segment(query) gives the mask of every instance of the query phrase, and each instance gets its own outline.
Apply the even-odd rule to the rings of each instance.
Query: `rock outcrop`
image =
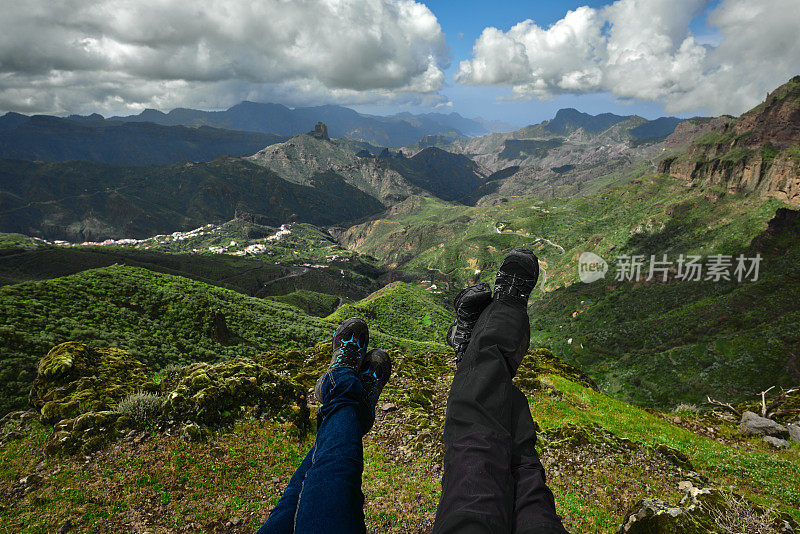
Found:
[[[707,122],[687,121],[685,126],[674,133],[673,146],[679,143],[681,131],[685,134],[694,126],[698,133],[704,132],[683,155],[666,158],[659,164],[658,171],[697,184],[712,184],[724,187],[728,190],[777,198],[793,205],[800,205],[800,75],[769,94],[765,102],[735,120],[724,117]]]
[[[91,453],[132,431],[141,430],[144,426],[162,428],[180,427],[182,436],[189,440],[201,439],[207,428],[230,424],[243,416],[262,417],[292,425],[300,436],[310,427],[309,414],[304,387],[268,369],[263,364],[247,358],[237,358],[217,363],[197,363],[181,369],[175,376],[158,382],[151,378],[155,374],[125,350],[92,348],[76,342],[68,342],[55,347],[39,362],[39,369],[30,396],[31,405],[39,410],[43,422],[55,425],[44,450],[49,454]],[[146,421],[121,407],[136,395],[148,397],[151,404]],[[150,391],[153,395],[140,395]]]
[[[800,424],[793,424],[787,426],[789,433],[790,437],[794,442],[800,443]]]
[[[784,426],[770,419],[762,417],[750,411],[745,411],[742,415],[740,426],[744,436],[770,436],[783,439],[789,437],[788,429]]]
[[[708,486],[706,481],[692,472],[688,472],[686,480],[679,482],[679,489],[686,493],[677,506],[657,499],[645,499],[636,503],[627,513],[618,531],[619,534],[702,534],[710,532],[733,532],[796,533],[800,527],[789,515],[762,508],[745,497]]]
[[[318,122],[315,126],[314,130],[308,133],[308,135],[320,140],[330,141],[330,138],[328,134],[328,130],[326,124],[322,122]]]

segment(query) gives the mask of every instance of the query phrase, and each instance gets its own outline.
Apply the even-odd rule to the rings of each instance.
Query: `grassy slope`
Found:
[[[212,361],[237,356],[252,356],[267,350],[309,346],[331,335],[332,323],[302,314],[294,307],[275,302],[248,297],[236,292],[183,278],[125,266],[111,266],[51,280],[0,287],[0,346],[3,356],[0,360],[0,380],[7,388],[0,402],[0,413],[23,407],[40,358],[53,346],[64,341],[79,341],[96,346],[116,346],[130,350],[146,364],[157,367],[172,363],[196,361]],[[388,336],[377,333],[376,340],[391,340]],[[425,344],[404,342],[421,348]],[[397,345],[397,340],[385,343]]]
[[[439,295],[429,293],[419,286],[401,282],[394,282],[360,301],[342,306],[327,319],[337,322],[353,316],[363,316],[377,331],[404,338],[437,342],[443,342],[454,315],[451,309]]]
[[[709,394],[741,399],[771,385],[797,383],[800,379],[783,371],[797,345],[798,301],[800,290],[795,276],[796,254],[768,257],[762,267],[762,280],[755,284],[693,283],[654,284],[645,286],[613,283],[614,265],[603,283],[586,286],[577,280],[577,259],[582,251],[592,251],[609,260],[620,254],[667,254],[673,261],[680,254],[736,254],[744,250],[774,214],[780,202],[726,193],[715,188],[687,188],[683,182],[659,176],[647,176],[624,185],[607,188],[587,197],[549,200],[523,199],[496,206],[470,208],[424,199],[412,208],[380,221],[361,237],[356,249],[416,271],[433,270],[461,281],[491,280],[502,256],[513,246],[528,245],[538,253],[548,294],[535,291],[532,312],[533,340],[584,367],[610,392],[637,403],[672,407],[681,401],[698,402]]]
[[[265,519],[311,442],[311,438],[299,441],[282,426],[260,421],[242,421],[228,431],[219,431],[206,443],[185,443],[173,436],[155,435],[138,444],[130,441],[95,455],[88,463],[81,459],[49,458],[36,468],[39,458],[28,451],[41,449],[47,430],[36,422],[17,440],[0,450],[0,487],[11,490],[18,479],[37,469],[46,479],[30,493],[0,506],[0,522],[14,532],[53,532],[68,517],[78,532],[110,532],[140,528],[169,532],[188,527],[188,532],[208,532],[223,528],[230,517],[243,518],[243,526],[225,532],[251,532]],[[579,385],[560,375],[544,376],[559,392],[545,389],[529,394],[533,416],[545,431],[539,449],[559,511],[571,532],[615,532],[627,508],[646,495],[678,502],[677,482],[684,478],[681,471],[652,452],[655,445],[664,443],[687,454],[697,472],[762,504],[800,516],[800,447],[778,452],[759,441],[740,438],[734,424],[683,415],[681,422],[713,426],[724,439],[714,440],[697,435],[656,414],[652,414]],[[364,478],[365,510],[369,532],[416,532],[431,527],[439,494],[441,447],[439,440],[446,392],[453,374],[447,370],[433,382],[425,378],[426,371],[442,372],[428,360],[399,359],[400,365],[382,400],[399,404],[399,411],[379,414],[375,429],[366,437]],[[605,443],[562,443],[552,438],[567,423],[599,425],[606,433]],[[433,403],[422,409],[407,397],[411,385],[430,391]],[[434,437],[420,430],[418,420],[431,423]]]

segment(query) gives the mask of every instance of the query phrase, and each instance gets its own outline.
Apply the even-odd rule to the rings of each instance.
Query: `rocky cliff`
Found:
[[[736,119],[717,118],[709,123],[693,125],[704,131],[710,123],[712,127],[697,138],[686,151],[679,155],[666,158],[659,164],[659,171],[698,184],[714,184],[722,186],[729,190],[777,198],[793,205],[800,205],[800,76],[796,76],[767,96],[765,102]],[[676,130],[672,146],[680,145],[677,135],[690,133]],[[667,147],[671,144],[668,138]]]

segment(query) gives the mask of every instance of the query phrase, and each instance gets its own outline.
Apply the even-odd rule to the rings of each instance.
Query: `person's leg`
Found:
[[[361,490],[361,476],[363,468],[363,452],[361,438],[364,432],[362,421],[370,420],[364,411],[374,407],[365,405],[364,386],[357,374],[364,362],[369,335],[366,323],[361,318],[351,318],[340,324],[333,336],[331,365],[316,383],[315,394],[321,404],[317,414],[317,429],[314,445],[294,474],[283,496],[259,531],[259,534],[310,533],[326,531],[335,534],[364,532],[363,497]],[[383,381],[378,389],[377,395],[388,378],[376,373]]]
[[[301,489],[307,472],[311,466],[314,450],[315,450],[313,445],[294,473],[279,501],[270,513],[268,519],[260,528],[256,534],[292,534],[294,531],[294,521]]]
[[[321,532],[351,534],[365,531],[363,507],[364,499],[361,489],[363,466],[362,426],[359,421],[359,410],[363,409],[360,399],[363,393],[363,386],[352,369],[345,368],[330,371],[323,380],[321,388],[322,404],[317,415],[318,425],[311,465],[306,474],[299,496],[293,531],[298,534],[312,534]]]
[[[527,348],[529,340],[528,318],[524,306],[518,306],[495,300],[484,310],[474,328],[469,345],[455,373],[447,404],[444,434],[445,454],[441,496],[433,532],[458,534],[511,532],[514,500],[514,483],[511,472],[512,440],[512,376]]]
[[[535,448],[536,440],[536,428],[531,415],[527,397],[517,388],[513,386],[512,397],[512,438],[513,442],[512,449],[511,467],[515,490],[513,518],[513,532],[517,534],[564,534],[565,531],[556,512],[553,494],[546,484],[545,472]]]

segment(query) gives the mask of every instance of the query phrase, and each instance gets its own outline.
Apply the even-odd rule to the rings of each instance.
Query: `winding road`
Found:
[[[560,249],[561,253],[566,253],[563,247],[557,244],[546,238],[534,236],[517,232],[509,232],[501,231],[497,226],[497,221],[494,226],[496,233],[500,234],[504,234],[515,235],[527,238],[532,239],[536,242],[542,241],[556,248]]]
[[[263,283],[262,287],[252,296],[258,297],[264,289],[270,285],[279,281],[303,275],[309,272],[309,267],[286,267],[291,270],[294,269],[294,271],[288,274]]]
[[[529,239],[532,239],[536,242],[544,242],[555,248],[560,250],[561,254],[565,254],[565,249],[561,246],[546,238],[534,236],[517,232],[504,232],[499,229],[496,222],[494,226],[496,233],[501,234],[506,234],[515,235]],[[544,293],[547,273],[546,269],[540,265],[540,269],[543,273],[542,280],[540,286],[540,290]]]

